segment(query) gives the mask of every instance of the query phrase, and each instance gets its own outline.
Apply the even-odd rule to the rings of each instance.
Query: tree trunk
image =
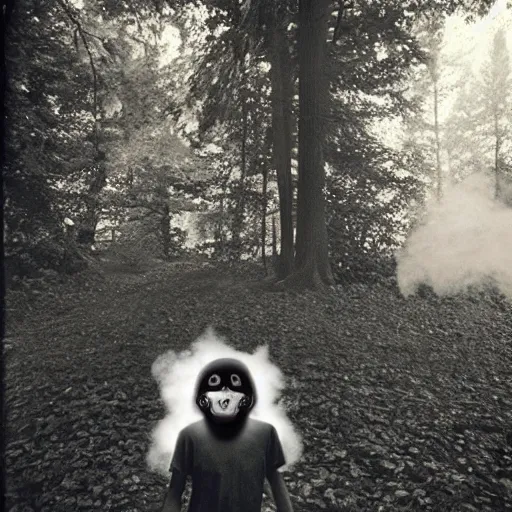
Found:
[[[103,160],[105,155],[98,155],[96,164],[97,166],[93,171],[95,174],[88,190],[86,201],[86,210],[79,227],[77,231],[77,242],[82,245],[89,247],[94,244],[96,228],[99,221],[100,200],[99,197],[101,192],[106,184],[107,177],[106,170]]]
[[[494,164],[495,182],[495,191],[494,196],[497,200],[500,196],[500,177],[499,164],[500,142],[500,138],[498,116],[498,114],[495,110],[494,115],[494,124],[495,146]]]
[[[86,247],[86,248],[90,248],[94,244],[95,238],[95,232],[98,220],[92,211],[86,214],[83,221],[77,231],[77,243]]]
[[[222,190],[225,191],[221,194],[219,204],[219,219],[216,221],[214,231],[214,237],[218,242],[218,252],[223,259],[226,249],[226,237],[224,232],[225,214],[225,192],[230,175],[226,175],[228,176],[223,180],[223,185]]]
[[[272,110],[273,158],[277,174],[279,198],[281,245],[278,273],[279,278],[283,279],[293,271],[294,258],[292,205],[293,201],[291,166],[292,136],[292,96],[293,92],[289,45],[286,30],[286,19],[277,7],[271,14],[270,27],[270,51],[271,71],[270,75],[272,88],[271,98]]]
[[[262,186],[262,197],[263,195],[262,204],[261,229],[261,241],[262,263],[266,274],[267,272],[266,249],[266,240],[267,236],[266,221],[268,201],[267,200],[268,173],[268,169],[266,165],[263,165],[262,170],[263,185]]]
[[[438,95],[438,80],[436,75],[433,79],[434,85],[434,116],[435,130],[436,152],[436,163],[437,185],[437,200],[440,201],[442,196],[442,179],[441,172],[440,149],[440,138],[439,127],[438,104],[439,100]],[[437,73],[437,63],[435,72]]]
[[[245,180],[247,172],[247,147],[248,125],[248,119],[247,96],[246,91],[242,89],[242,124],[241,147],[241,170],[239,196],[237,199],[235,209],[233,222],[232,235],[234,258],[236,259],[240,259],[242,250],[241,235],[243,228],[243,220],[245,208]]]
[[[447,149],[447,163],[448,181],[449,183],[453,183],[454,179],[453,180],[452,167],[452,151],[451,149]]]
[[[272,219],[272,255],[271,259],[272,263],[272,266],[275,272],[277,273],[279,266],[279,257],[277,253],[277,239],[276,226],[275,217],[273,214]]]
[[[326,225],[324,192],[325,174],[322,146],[324,136],[325,108],[329,93],[327,79],[325,72],[325,61],[328,31],[328,21],[331,13],[329,0],[299,0],[299,173],[297,219],[296,266],[294,273],[283,281],[283,285],[294,287],[317,287],[334,282],[328,256],[328,238]]]
[[[171,255],[171,224],[170,209],[168,204],[165,204],[163,210],[160,229],[161,233],[162,248],[164,257],[167,260],[169,260]]]

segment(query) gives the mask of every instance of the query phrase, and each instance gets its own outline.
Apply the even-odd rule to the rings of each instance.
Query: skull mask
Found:
[[[244,364],[235,359],[223,358],[214,361],[207,365],[199,376],[196,397],[196,403],[205,415],[216,423],[231,423],[241,420],[246,417],[254,405],[256,398],[254,385],[248,369]]]

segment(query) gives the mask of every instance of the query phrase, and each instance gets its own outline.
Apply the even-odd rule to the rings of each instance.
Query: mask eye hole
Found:
[[[209,386],[217,386],[220,384],[221,380],[220,376],[216,374],[212,374],[209,378],[208,383]]]
[[[232,374],[231,377],[231,381],[232,385],[236,387],[240,387],[242,385],[241,378],[236,374]]]

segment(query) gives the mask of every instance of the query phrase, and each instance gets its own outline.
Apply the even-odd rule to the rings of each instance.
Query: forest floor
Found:
[[[401,296],[393,280],[383,284],[350,284],[331,288],[324,293],[268,292],[248,284],[258,276],[249,266],[235,268],[181,263],[157,264],[136,270],[102,263],[96,274],[40,292],[29,308],[15,293],[7,295],[7,333],[5,341],[5,399],[8,427],[6,432],[7,508],[10,512],[95,510],[125,512],[158,511],[169,480],[148,471],[145,460],[152,428],[165,412],[149,368],[155,359],[168,349],[183,350],[211,324],[236,348],[251,351],[257,346],[268,343],[272,360],[282,369],[289,383],[284,393],[288,415],[304,439],[304,456],[285,477],[296,511],[503,511],[512,509],[512,305],[490,293],[451,298]]]

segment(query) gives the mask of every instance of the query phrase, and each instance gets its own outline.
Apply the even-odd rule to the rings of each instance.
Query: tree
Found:
[[[111,200],[126,213],[115,227],[120,232],[130,232],[135,229],[127,226],[138,225],[138,239],[144,239],[150,236],[155,240],[157,253],[167,260],[173,256],[173,236],[177,233],[171,228],[172,217],[185,210],[192,211],[199,209],[188,196],[187,191],[191,184],[184,173],[169,165],[158,167],[152,167],[148,164],[145,168],[138,168],[127,176],[129,182],[116,193],[110,191]]]
[[[434,124],[433,128],[435,140],[436,170],[436,194],[439,202],[442,196],[442,180],[441,157],[441,140],[439,114],[440,92],[440,69],[441,65],[440,58],[443,33],[443,21],[438,17],[432,17],[427,20],[423,39],[428,53],[427,60],[427,65],[428,75],[432,85],[432,95]]]
[[[284,281],[284,285],[315,286],[334,283],[328,256],[328,243],[324,202],[325,171],[324,167],[323,142],[325,134],[325,123],[326,105],[329,86],[325,70],[327,49],[328,24],[331,13],[330,0],[300,0],[299,5],[299,171],[297,213],[296,270]]]
[[[5,200],[8,205],[6,220],[6,238],[9,256],[18,274],[30,274],[34,269],[71,267],[68,254],[78,257],[84,250],[74,246],[75,240],[67,235],[63,223],[67,216],[74,221],[79,241],[88,246],[93,242],[97,223],[105,212],[104,195],[113,168],[109,166],[116,143],[129,141],[128,132],[145,129],[160,118],[154,113],[165,103],[156,99],[162,98],[169,72],[157,70],[159,21],[168,20],[168,15],[158,14],[135,0],[129,5],[105,2],[85,2],[80,6],[67,0],[51,3],[20,1],[13,10],[7,37],[9,77],[6,106],[7,112],[6,164],[4,168]],[[106,114],[116,102],[122,104],[119,112],[111,116]],[[137,60],[133,57],[142,48],[146,58]],[[141,89],[144,78],[150,81]],[[105,16],[109,17],[109,23],[103,23]]]
[[[84,27],[77,9],[64,0],[58,0],[58,4],[68,19],[73,29],[75,48],[80,53],[80,42],[85,52],[87,61],[90,67],[91,79],[91,99],[89,109],[92,119],[92,128],[90,137],[94,150],[93,161],[87,170],[88,179],[87,190],[84,194],[84,211],[77,232],[77,238],[79,243],[87,247],[93,246],[96,228],[99,218],[99,195],[106,183],[105,154],[104,150],[101,146],[102,140],[101,126],[100,89],[100,78],[97,67],[93,41],[94,37]]]
[[[146,206],[146,224],[157,215],[158,232],[165,256],[169,257],[170,231],[169,184],[178,180],[176,168],[185,167],[190,156],[174,134],[168,111],[174,107],[168,99],[168,91],[174,84],[170,68],[161,65],[160,59],[163,49],[159,39],[164,27],[158,22],[168,19],[164,14],[153,15],[146,9],[119,11],[106,25],[97,20],[103,20],[103,12],[96,3],[87,2],[83,7],[74,9],[63,0],[59,1],[75,28],[76,38],[82,45],[76,49],[85,52],[87,61],[93,73],[93,104],[94,130],[93,136],[96,158],[89,170],[85,200],[86,207],[81,217],[82,243],[90,244],[94,241],[97,227],[100,221],[112,222],[111,216],[116,203],[109,202],[111,194],[105,193],[106,184],[121,184],[117,175],[126,171],[133,173],[142,169],[145,177],[145,188],[138,179],[137,186],[144,197],[155,197],[154,209],[143,201],[138,207]],[[135,208],[133,202],[122,207]],[[122,194],[127,190],[116,190]]]
[[[93,146],[87,137],[92,125],[89,118],[76,113],[87,112],[90,104],[88,96],[90,81],[89,71],[77,60],[73,45],[73,39],[67,34],[68,18],[59,5],[27,2],[19,2],[14,7],[6,35],[6,62],[9,79],[6,92],[6,117],[5,164],[3,169],[4,191],[6,256],[12,274],[30,276],[45,268],[64,270],[76,269],[81,258],[66,236],[62,224],[72,204],[76,204],[78,184],[83,177],[82,170],[94,160]]]
[[[402,214],[410,202],[421,200],[424,188],[423,176],[416,171],[420,168],[416,147],[404,151],[402,155],[385,147],[382,141],[375,137],[375,121],[382,119],[401,120],[410,112],[418,112],[416,102],[407,95],[411,71],[416,72],[421,63],[428,62],[428,55],[418,40],[416,26],[419,20],[431,17],[439,19],[460,7],[475,11],[490,7],[490,2],[468,5],[463,2],[392,2],[383,0],[375,2],[340,2],[336,17],[333,17],[333,36],[328,69],[331,88],[331,108],[329,112],[324,152],[329,168],[328,182],[329,204],[329,230],[334,261],[343,269],[355,261],[367,261],[369,256],[378,262],[379,253],[384,256],[399,244],[407,230],[408,219]],[[436,144],[434,126],[422,126],[421,131],[434,135],[428,151],[435,157],[440,141]],[[440,167],[434,160],[433,171]],[[378,129],[385,129],[386,125],[377,124]]]
[[[240,177],[237,189],[237,196],[233,219],[232,227],[233,255],[235,259],[239,260],[242,254],[241,234],[243,226],[246,198],[245,184],[247,177],[247,172],[249,124],[249,95],[247,79],[248,75],[246,66],[247,46],[237,50],[241,53],[238,57],[241,77],[240,92],[240,112],[241,116],[240,153],[239,167],[240,169]]]
[[[494,177],[494,193],[496,197],[502,196],[504,180],[506,180],[507,160],[511,145],[509,123],[510,125],[510,90],[512,86],[509,57],[502,28],[497,27],[489,49],[489,56],[476,77],[469,64],[462,68],[461,77],[458,85],[459,91],[447,122],[445,133],[445,145],[448,150],[450,171],[454,179],[459,180],[472,173],[483,172],[490,168]]]
[[[201,60],[192,81],[191,93],[193,98],[204,97],[205,101],[201,112],[203,137],[216,121],[224,124],[226,129],[233,132],[230,137],[244,140],[249,136],[240,148],[241,164],[247,160],[242,157],[247,150],[260,152],[255,143],[258,138],[254,134],[248,134],[244,128],[248,120],[260,116],[259,132],[265,133],[267,125],[271,124],[273,166],[276,170],[279,196],[281,244],[281,255],[278,273],[282,278],[292,270],[294,256],[292,207],[293,198],[291,163],[293,120],[292,107],[294,67],[291,61],[288,27],[291,7],[289,2],[270,2],[266,0],[257,0],[246,2],[242,6],[236,1],[228,2],[213,0],[204,3],[210,9],[209,28],[221,25],[223,30],[219,37],[209,36],[210,45]],[[240,222],[235,223],[234,240],[238,237]],[[263,182],[268,183],[268,168],[263,173]],[[243,186],[240,190],[241,200],[237,202],[243,207]],[[270,63],[270,74],[265,68],[266,62]],[[251,84],[247,84],[247,76],[251,74]],[[248,72],[244,58],[252,69]],[[242,55],[236,48],[245,48]],[[241,165],[242,176],[246,175]]]
[[[501,189],[500,185],[502,169],[505,163],[503,152],[504,146],[510,134],[512,78],[509,53],[507,47],[505,30],[500,27],[495,33],[490,53],[490,59],[486,64],[482,74],[481,93],[483,97],[481,116],[482,120],[489,128],[489,134],[493,140],[493,165],[495,180],[495,198],[500,197]]]
[[[292,272],[294,264],[293,188],[291,166],[294,127],[293,112],[294,78],[296,74],[296,67],[290,50],[293,45],[288,27],[294,15],[294,5],[287,1],[278,3],[266,0],[259,0],[246,3],[245,22],[243,26],[247,28],[255,41],[261,41],[264,49],[263,56],[270,64],[270,74],[271,92],[270,97],[272,113],[272,142],[273,164],[277,174],[279,201],[281,248],[277,273],[279,278],[284,278]]]
[[[481,130],[482,121],[475,106],[478,102],[475,98],[477,81],[470,69],[463,67],[462,76],[457,85],[457,90],[454,103],[445,124],[443,144],[447,151],[450,179],[455,183],[461,181],[471,174],[481,172],[486,166],[486,156],[488,143],[487,138]]]
[[[410,70],[412,75],[410,88],[416,107],[410,110],[406,117],[406,138],[408,144],[413,144],[423,155],[423,164],[421,168],[426,176],[434,185],[435,194],[439,202],[441,200],[443,187],[443,178],[441,156],[442,151],[443,129],[439,114],[440,109],[445,96],[447,68],[443,54],[444,16],[440,12],[439,14],[420,19],[418,25],[415,29],[416,38],[423,53],[420,58],[422,64]]]
[[[172,216],[182,211],[194,211],[199,208],[191,201],[208,178],[208,171],[192,149],[186,146],[175,130],[175,124],[170,115],[163,115],[160,108],[148,113],[155,105],[156,99],[150,100],[149,106],[144,103],[155,94],[156,98],[164,96],[160,88],[163,84],[154,86],[157,76],[143,66],[143,72],[137,71],[137,66],[133,66],[135,73],[132,78],[140,84],[144,77],[148,80],[143,97],[134,96],[129,92],[134,84],[129,79],[119,91],[123,106],[131,115],[122,137],[117,137],[108,144],[108,158],[107,162],[109,190],[104,192],[102,199],[102,220],[122,228],[124,224],[137,222],[157,237],[161,253],[167,260],[171,255],[171,226]],[[141,115],[148,119],[140,119]]]

